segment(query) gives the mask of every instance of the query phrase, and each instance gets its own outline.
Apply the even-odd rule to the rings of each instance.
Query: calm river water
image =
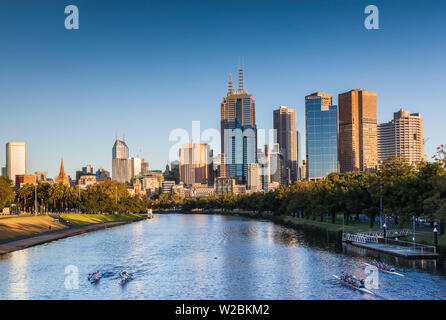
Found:
[[[229,216],[168,214],[156,216],[152,219],[68,238],[0,256],[0,271],[2,278],[0,285],[0,299],[446,299],[446,278],[445,261],[408,261],[404,259],[383,256],[348,246],[341,246],[336,239],[323,235],[289,229],[270,222]],[[347,271],[362,277],[366,276],[364,262],[366,256],[374,256],[395,266],[405,277],[379,273],[379,287],[372,290],[377,294],[371,295],[350,289],[332,280],[332,275]],[[99,269],[105,274],[98,284],[90,284],[87,280],[88,274]],[[123,286],[119,283],[119,273],[124,270],[133,275],[134,280]],[[68,270],[78,270],[78,288],[76,289],[76,272],[65,274],[68,265]]]

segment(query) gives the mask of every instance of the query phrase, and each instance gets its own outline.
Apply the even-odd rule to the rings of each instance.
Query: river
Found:
[[[234,216],[187,214],[158,214],[152,219],[63,239],[0,256],[0,271],[2,278],[0,285],[0,299],[356,299],[446,299],[446,278],[445,261],[426,260],[420,261],[410,261],[366,251],[347,245],[343,245],[333,236],[289,229],[270,222]],[[374,294],[363,293],[347,287],[333,280],[333,275],[346,271],[362,277],[367,277],[364,261],[366,256],[372,256],[395,265],[405,278],[379,272],[375,281]],[[88,274],[98,269],[103,272],[103,278],[95,285],[87,281]],[[119,272],[127,270],[135,278],[123,286],[119,282]]]

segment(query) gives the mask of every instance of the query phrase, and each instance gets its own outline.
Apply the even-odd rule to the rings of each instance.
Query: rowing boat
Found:
[[[335,275],[332,276],[341,283],[349,287],[360,291],[365,293],[372,294],[374,293],[369,290],[364,288],[360,288],[353,285],[349,283],[342,280],[341,279],[339,276]]]
[[[90,275],[89,274],[88,280],[92,283],[96,283],[100,280],[102,276],[99,272],[96,272],[94,273]]]
[[[121,275],[121,279],[120,283],[123,285],[133,279],[132,278],[130,275],[124,276]]]
[[[379,270],[386,273],[397,275],[403,277],[404,277],[404,275],[395,271],[391,271],[383,269],[371,264],[367,263],[364,264],[370,266],[375,267]]]
[[[93,277],[89,278],[89,281],[92,283],[96,283],[100,280],[102,276],[99,274],[97,275],[96,275]]]

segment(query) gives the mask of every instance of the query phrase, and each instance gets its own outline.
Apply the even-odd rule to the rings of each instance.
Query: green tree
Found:
[[[0,210],[10,205],[14,201],[13,182],[9,179],[4,177],[0,177]]]

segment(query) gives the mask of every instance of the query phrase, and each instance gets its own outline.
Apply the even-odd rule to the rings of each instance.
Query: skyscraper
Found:
[[[317,92],[305,97],[306,103],[305,107],[306,113],[306,170],[307,179],[320,179],[326,177],[329,173],[338,171],[337,144],[338,123],[337,112],[337,106],[332,104],[332,95],[321,92]]]
[[[212,183],[211,178],[211,172],[212,168],[211,165],[212,153],[210,149],[208,144],[198,143],[193,143],[191,144],[185,144],[181,147],[180,152],[180,165],[179,163],[180,182],[181,182],[187,185],[190,185],[195,183],[206,184]]]
[[[131,178],[131,174],[129,156],[129,151],[128,147],[125,142],[117,139],[116,140],[112,150],[112,179],[121,182],[126,183],[130,182]]]
[[[269,183],[276,183],[279,185],[285,184],[284,173],[284,158],[282,154],[279,150],[279,146],[278,142],[273,144],[264,146],[264,153],[261,157],[259,161],[261,165],[262,181],[262,185],[265,190],[268,189],[264,187]]]
[[[296,126],[296,110],[284,106],[280,106],[279,109],[273,111],[273,121],[274,129],[277,130],[277,141],[279,144],[280,152],[284,158],[284,181],[292,183],[298,179],[298,144]]]
[[[16,175],[25,175],[27,171],[27,146],[25,142],[8,142],[6,145],[6,176],[10,179],[15,183],[16,179]]]
[[[253,192],[257,192],[262,190],[262,184],[260,172],[260,164],[258,163],[253,163],[248,165],[248,181],[247,188]]]
[[[142,163],[143,159],[142,159],[138,156],[137,156],[129,159],[129,165],[130,175],[131,179],[138,176],[141,176],[142,168]]]
[[[297,177],[298,180],[302,180],[304,178],[301,173],[301,167],[302,163],[301,156],[301,135],[299,131],[296,131],[297,137],[297,168],[298,172]]]
[[[239,89],[234,91],[231,76],[228,85],[228,92],[226,97],[224,97],[220,106],[221,116],[221,145],[223,158],[221,163],[226,165],[226,176],[235,179],[237,184],[247,184],[249,163],[257,163],[257,130],[255,120],[255,102],[253,96],[248,93],[244,88],[244,76],[243,69],[239,68]]]
[[[339,106],[339,160],[341,172],[358,171],[376,171],[378,162],[377,133],[377,97],[376,92],[357,89],[339,94],[338,102]]]
[[[410,113],[401,109],[399,111],[394,113],[394,118],[392,121],[378,125],[378,155],[380,163],[394,156],[403,157],[413,164],[414,163],[425,160],[424,149],[423,126],[423,122],[419,113]]]

